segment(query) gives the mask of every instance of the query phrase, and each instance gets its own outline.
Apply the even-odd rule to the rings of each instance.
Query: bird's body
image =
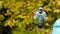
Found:
[[[60,34],[60,18],[56,20],[53,26],[52,34]]]
[[[35,20],[37,21],[37,24],[39,28],[42,28],[44,23],[45,23],[46,20],[47,22],[47,16],[46,12],[38,10],[35,14],[34,19]]]

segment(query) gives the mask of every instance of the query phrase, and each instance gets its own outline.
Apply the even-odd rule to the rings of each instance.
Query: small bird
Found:
[[[52,34],[60,34],[60,18],[58,18],[53,25]]]
[[[37,10],[34,16],[34,20],[36,20],[39,30],[40,29],[42,28],[45,22],[46,20],[47,22],[47,16],[46,11],[45,13],[42,7],[41,6],[38,10],[38,12]]]

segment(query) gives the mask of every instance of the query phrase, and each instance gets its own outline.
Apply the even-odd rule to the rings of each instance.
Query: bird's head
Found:
[[[41,6],[39,9],[39,13],[41,14],[43,12],[43,8]]]

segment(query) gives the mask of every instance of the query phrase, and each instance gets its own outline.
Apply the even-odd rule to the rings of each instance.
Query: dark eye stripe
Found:
[[[43,11],[43,9],[38,10],[41,11]]]
[[[60,26],[53,26],[56,27],[60,27]]]

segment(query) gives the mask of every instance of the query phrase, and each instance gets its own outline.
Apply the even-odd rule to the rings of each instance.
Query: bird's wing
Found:
[[[34,18],[34,20],[37,20],[38,16],[38,12],[36,12]]]
[[[44,19],[47,21],[48,18],[46,12],[43,12]]]

